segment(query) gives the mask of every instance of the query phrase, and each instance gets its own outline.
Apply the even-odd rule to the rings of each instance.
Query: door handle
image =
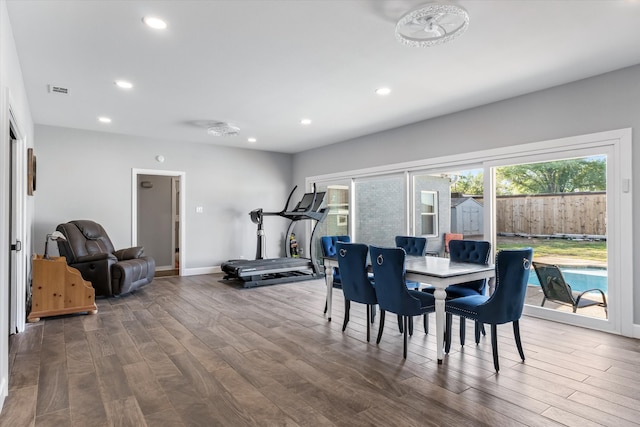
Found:
[[[17,240],[15,244],[11,244],[11,250],[14,251],[18,252],[22,250],[22,245],[21,241]]]

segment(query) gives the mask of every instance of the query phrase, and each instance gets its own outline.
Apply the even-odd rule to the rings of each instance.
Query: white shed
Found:
[[[483,204],[471,197],[451,198],[451,233],[460,233],[466,236],[471,235],[479,235],[483,234]]]

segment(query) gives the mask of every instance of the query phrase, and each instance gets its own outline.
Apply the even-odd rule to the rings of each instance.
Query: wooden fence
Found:
[[[590,193],[571,193],[525,196],[498,196],[496,202],[497,232],[531,235],[551,235],[556,234],[579,235],[606,235],[606,192],[592,192]]]

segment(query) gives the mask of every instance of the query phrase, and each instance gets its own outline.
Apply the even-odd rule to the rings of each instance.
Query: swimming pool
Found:
[[[562,267],[560,268],[567,283],[571,285],[572,290],[580,292],[590,289],[599,289],[606,293],[608,288],[607,283],[607,270],[602,268],[586,267]],[[529,278],[528,284],[534,286],[540,286],[538,278],[534,270],[532,268]]]

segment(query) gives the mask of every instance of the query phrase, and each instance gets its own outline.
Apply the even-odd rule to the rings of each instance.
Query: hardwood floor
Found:
[[[402,357],[402,341],[394,316],[388,316],[381,344],[376,346],[377,320],[372,330],[373,341],[367,344],[364,306],[352,303],[351,320],[344,334],[341,330],[344,306],[339,289],[334,294],[334,321],[328,323],[322,312],[325,290],[323,280],[244,289],[221,282],[221,275],[159,278],[132,296],[98,300],[98,315],[71,315],[44,319],[28,326],[26,332],[10,337],[10,392],[0,416],[0,426],[280,426],[411,426],[444,425],[510,426],[591,425],[630,426],[640,423],[640,341],[526,317],[520,323],[526,362],[520,362],[510,325],[499,326],[500,374],[494,372],[489,335],[477,347],[473,342],[473,322],[468,322],[467,345],[460,347],[456,327],[451,352],[440,367],[436,364],[435,325],[432,315],[431,334],[425,335],[418,320],[406,361]]]

